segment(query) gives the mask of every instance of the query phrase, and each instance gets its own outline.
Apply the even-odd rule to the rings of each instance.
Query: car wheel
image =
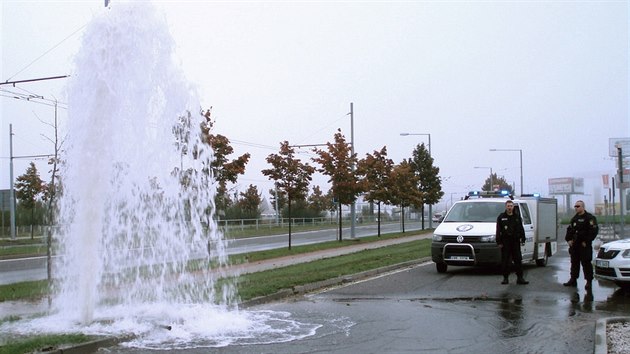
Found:
[[[545,254],[543,258],[541,259],[536,259],[536,265],[540,267],[543,267],[547,265],[548,257],[547,253],[545,251]]]
[[[436,263],[436,268],[438,273],[445,273],[447,271],[447,267],[448,267],[446,263]]]

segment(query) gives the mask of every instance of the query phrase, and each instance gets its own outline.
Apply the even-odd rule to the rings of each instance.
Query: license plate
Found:
[[[470,257],[466,256],[451,256],[450,259],[455,260],[470,260]]]
[[[609,266],[609,261],[597,260],[596,261],[596,266],[599,267],[604,268],[608,268]]]

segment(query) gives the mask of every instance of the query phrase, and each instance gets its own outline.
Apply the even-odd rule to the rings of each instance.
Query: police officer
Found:
[[[562,285],[576,287],[580,269],[580,263],[583,267],[584,277],[586,281],[585,290],[592,290],[593,269],[592,264],[592,242],[598,234],[598,226],[596,218],[585,210],[584,203],[582,200],[578,200],[574,206],[576,213],[572,218],[568,227],[565,238],[569,246],[569,250],[571,261],[570,279]]]
[[[512,200],[507,200],[505,204],[506,210],[498,216],[496,224],[496,242],[501,251],[501,255],[503,278],[502,284],[509,284],[510,267],[513,260],[518,284],[524,285],[530,283],[523,278],[522,257],[520,246],[525,243],[525,233],[521,218],[514,208],[514,204]]]

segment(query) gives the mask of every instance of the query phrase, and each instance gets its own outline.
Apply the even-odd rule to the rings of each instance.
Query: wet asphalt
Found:
[[[584,289],[584,279],[579,279],[577,288],[561,286],[568,279],[569,260],[567,250],[561,246],[559,252],[550,258],[546,268],[527,263],[524,270],[529,285],[517,285],[513,274],[509,285],[500,285],[502,277],[497,268],[450,267],[446,274],[437,273],[432,262],[411,266],[369,279],[309,294],[251,307],[245,311],[269,311],[286,314],[293,321],[317,328],[315,332],[284,342],[274,342],[273,337],[256,344],[235,343],[226,347],[168,350],[169,353],[404,353],[593,353],[595,342],[595,327],[598,319],[630,315],[630,296],[616,286],[595,281],[591,293]],[[115,346],[102,350],[109,353],[155,353],[156,351]]]

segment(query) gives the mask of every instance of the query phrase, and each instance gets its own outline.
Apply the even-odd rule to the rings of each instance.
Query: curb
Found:
[[[597,320],[596,325],[595,331],[595,335],[594,354],[608,354],[607,331],[607,326],[609,323],[626,322],[630,322],[630,317],[611,317]]]
[[[76,354],[95,353],[99,351],[99,349],[116,345],[121,342],[131,339],[131,337],[106,337],[108,338],[97,339],[92,341],[74,345],[49,351],[46,351],[46,353],[53,354]]]

